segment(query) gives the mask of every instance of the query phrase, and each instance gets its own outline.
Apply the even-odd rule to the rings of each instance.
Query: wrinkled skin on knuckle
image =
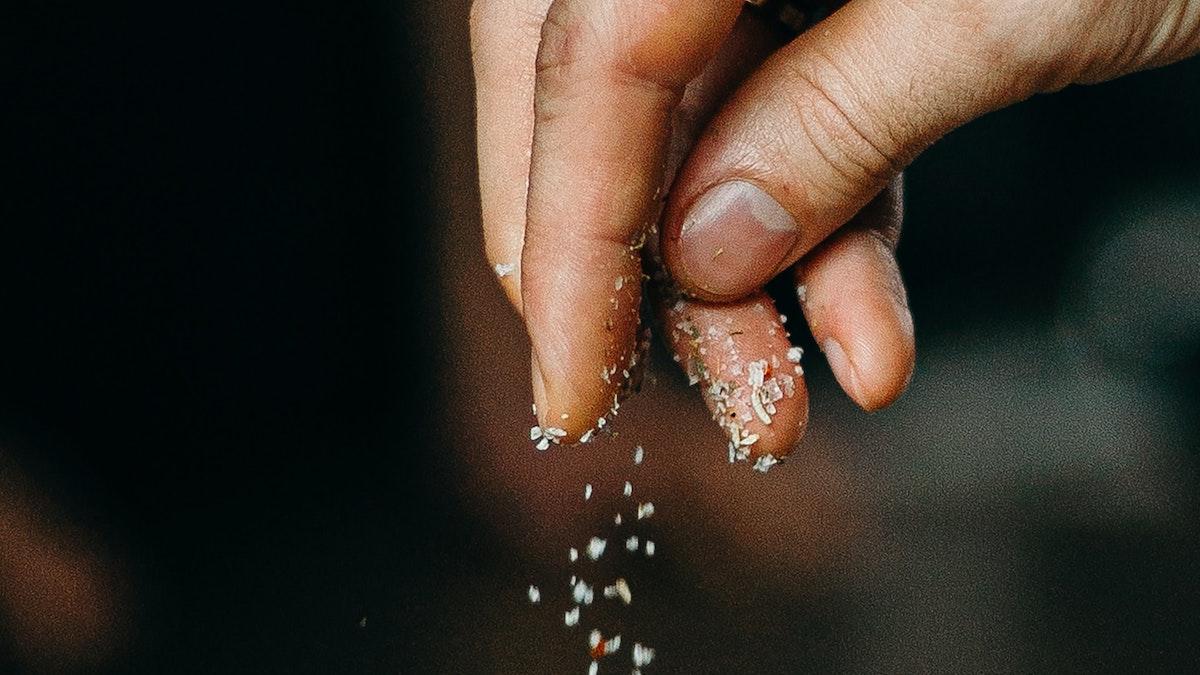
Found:
[[[855,95],[848,84],[832,81],[830,75],[816,76],[806,69],[796,69],[789,78],[793,83],[786,97],[799,131],[815,158],[829,169],[829,176],[837,178],[830,185],[813,185],[841,197],[847,190],[857,192],[866,188],[873,192],[880,190],[897,171],[895,151],[890,145],[881,143],[866,115],[856,115],[854,111],[861,107],[850,100]]]

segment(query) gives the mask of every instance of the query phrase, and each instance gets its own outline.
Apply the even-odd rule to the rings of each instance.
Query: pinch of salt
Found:
[[[530,585],[528,589],[528,598],[531,604],[538,604],[540,601],[540,591],[536,585]]]
[[[592,537],[587,547],[587,554],[592,560],[596,560],[603,555],[606,547],[606,540],[596,537]],[[640,510],[639,512],[639,519],[640,517]]]
[[[565,612],[564,618],[565,626],[572,627],[579,623],[580,610],[578,606],[577,606]]]
[[[494,266],[494,270],[498,277],[503,278],[511,274],[515,271],[516,265],[512,263],[498,263]]]

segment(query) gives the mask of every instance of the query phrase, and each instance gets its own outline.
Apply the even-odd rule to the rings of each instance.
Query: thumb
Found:
[[[698,142],[673,187],[662,235],[662,250],[669,270],[681,287],[704,299],[723,300],[744,296],[773,278],[847,222],[923,149],[950,130],[992,110],[1080,79],[1093,79],[1099,64],[1112,64],[1110,54],[1130,56],[1136,31],[1160,21],[1169,6],[1200,4],[1165,0],[1131,3],[1126,12],[1101,11],[1107,2],[928,0],[855,0],[775,54],[725,105]],[[1126,71],[1152,62],[1125,62]]]

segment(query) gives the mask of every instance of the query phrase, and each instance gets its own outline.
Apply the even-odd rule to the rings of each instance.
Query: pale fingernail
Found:
[[[776,200],[754,184],[741,180],[722,183],[711,188],[696,201],[685,217],[680,234],[681,281],[718,296],[739,297],[760,287],[772,278],[799,240],[799,230],[794,219]]]
[[[862,395],[861,385],[859,381],[855,370],[840,343],[831,338],[827,338],[822,344],[822,349],[833,373],[839,384],[856,403],[860,403],[865,400]]]

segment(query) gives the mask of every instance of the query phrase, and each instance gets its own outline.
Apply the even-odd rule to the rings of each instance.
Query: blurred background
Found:
[[[1200,664],[1200,526],[1200,60],[1027,102],[954,132],[909,171],[907,225],[900,253],[916,321],[919,355],[911,390],[893,409],[870,416],[851,407],[811,348],[812,432],[791,463],[763,477],[726,464],[724,444],[699,399],[660,351],[644,394],[623,407],[612,437],[585,449],[531,450],[527,345],[482,256],[475,178],[473,104],[464,0],[293,5],[9,3],[0,12],[3,179],[0,207],[0,672],[253,672],[586,673],[588,627],[657,648],[649,673],[1183,671]],[[623,612],[600,602],[574,630],[566,627],[568,547],[635,532],[658,543],[654,559],[612,554],[585,572],[590,582],[623,575],[636,598]],[[623,480],[658,508],[652,521],[613,528]],[[626,650],[605,662],[602,672],[629,672]],[[528,584],[542,587],[542,605],[528,605]],[[629,461],[635,443],[647,448],[643,466]]]

